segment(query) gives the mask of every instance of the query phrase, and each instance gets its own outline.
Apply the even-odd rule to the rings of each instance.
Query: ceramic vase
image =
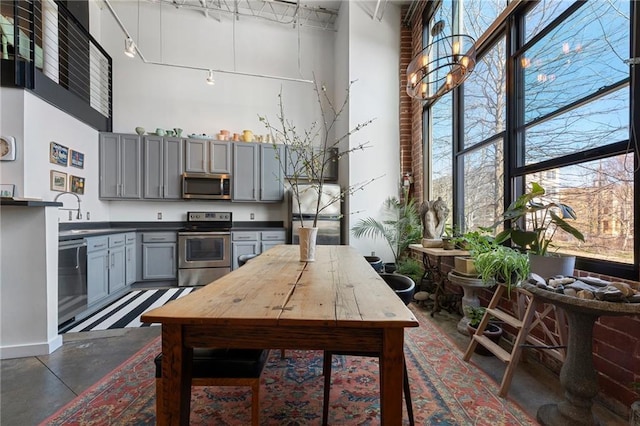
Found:
[[[299,230],[299,239],[300,257],[300,261],[305,262],[310,262],[315,261],[316,245],[316,240],[318,231],[318,227],[300,227]]]

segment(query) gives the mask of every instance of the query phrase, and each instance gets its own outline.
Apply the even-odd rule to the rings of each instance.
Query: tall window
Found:
[[[508,4],[504,0],[454,0],[450,7],[454,17],[453,27],[482,40],[477,45],[478,63],[473,73],[462,86],[454,90],[451,103],[446,96],[425,107],[425,117],[433,117],[425,134],[430,140],[433,167],[430,171],[432,182],[442,181],[447,172],[435,165],[450,160],[444,156],[447,140],[435,119],[449,113],[451,118],[442,122],[452,126],[450,147],[454,166],[451,178],[454,199],[461,202],[454,207],[455,224],[469,230],[498,222],[506,205],[527,189],[532,182],[540,182],[550,197],[570,205],[577,211],[578,219],[574,225],[585,234],[585,244],[556,233],[554,238],[559,250],[579,256],[578,267],[637,280],[638,266],[633,254],[639,239],[635,235],[635,186],[639,178],[637,145],[630,137],[631,108],[640,91],[632,86],[631,69],[625,59],[639,55],[640,48],[630,52],[633,6],[640,7],[629,0],[575,1],[542,0],[537,2],[523,2],[514,6],[503,22],[493,22]]]

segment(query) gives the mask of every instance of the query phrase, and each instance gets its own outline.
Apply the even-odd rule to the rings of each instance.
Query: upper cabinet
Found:
[[[141,136],[126,134],[101,133],[99,140],[100,159],[99,164],[99,197],[105,199],[140,199],[142,194],[141,147]]]
[[[196,173],[216,173],[231,174],[231,143],[226,141],[215,141],[195,139],[187,139],[185,143],[185,172]]]
[[[101,133],[99,142],[100,148],[100,198],[109,200],[132,199],[147,199],[152,200],[167,199],[178,200],[182,199],[182,177],[183,173],[226,174],[231,176],[233,201],[262,202],[278,202],[283,200],[283,175],[278,158],[284,158],[285,153],[283,145],[275,146],[268,143],[254,143],[175,138],[150,135],[140,136],[131,134]]]
[[[283,200],[283,178],[278,158],[285,154],[282,146],[275,147],[271,144],[251,143],[234,143],[233,166],[234,173],[232,181],[233,190],[232,195],[232,201],[259,201],[264,202],[279,201]]]
[[[144,189],[143,196],[147,199],[182,199],[181,184],[181,177],[184,168],[183,145],[183,139],[177,138],[153,136],[145,136],[143,140],[144,178]]]

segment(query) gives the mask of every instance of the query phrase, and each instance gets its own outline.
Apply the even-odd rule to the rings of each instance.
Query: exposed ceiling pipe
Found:
[[[376,18],[378,13],[379,5],[380,7],[381,0],[377,0],[376,6],[374,12],[372,16],[372,20]]]
[[[146,64],[186,69],[197,70],[208,72],[211,70],[215,73],[219,73],[236,75],[254,77],[271,79],[311,84],[315,83],[312,80],[297,78],[254,73],[235,71],[226,70],[207,67],[201,67],[163,62],[151,61],[146,59],[138,46],[136,44],[136,49],[142,61]],[[114,18],[128,39],[132,37],[110,3],[110,0],[103,0]]]

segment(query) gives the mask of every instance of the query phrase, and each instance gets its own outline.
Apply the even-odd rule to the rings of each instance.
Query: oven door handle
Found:
[[[230,236],[230,232],[226,231],[211,231],[209,232],[180,232],[179,235],[181,237],[202,237],[223,236]]]

